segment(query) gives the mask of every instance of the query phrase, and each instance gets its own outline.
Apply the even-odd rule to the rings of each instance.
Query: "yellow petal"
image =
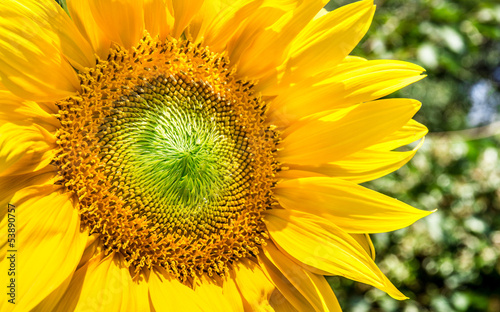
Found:
[[[266,275],[273,283],[277,287],[273,294],[278,290],[283,297],[283,300],[287,302],[297,310],[300,311],[315,311],[315,310],[311,303],[304,296],[281,272],[274,264],[265,257],[259,256],[259,263]],[[295,267],[299,265],[294,263]]]
[[[209,1],[204,1],[200,9],[197,13],[192,19],[187,28],[187,32],[188,36],[192,41],[197,42],[201,42],[205,35],[207,28],[220,13],[223,9],[224,5],[223,1],[219,0],[213,0]]]
[[[299,178],[316,177],[325,177],[329,175],[322,174],[320,170],[315,171],[314,169],[321,168],[321,166],[306,166],[292,165],[293,169],[289,170],[283,170],[278,172],[277,175],[278,179],[295,179]],[[304,170],[300,170],[301,166],[302,167],[306,168]]]
[[[338,301],[330,286],[323,276],[317,275],[305,270],[294,262],[275,247],[274,244],[268,244],[264,249],[264,255],[260,254],[258,257],[261,265],[271,278],[276,285],[281,294],[300,311],[341,311]],[[298,293],[293,293],[294,288]],[[287,280],[290,285],[286,285]]]
[[[231,52],[234,47],[239,43],[244,43],[248,36],[252,36],[252,32],[263,32],[263,25],[271,26],[274,23],[286,12],[296,7],[296,3],[293,1],[281,0],[283,1],[264,1],[242,0],[236,0],[227,5],[222,5],[219,13],[206,29],[204,43],[210,47],[212,51],[219,52],[227,51]],[[239,49],[244,46],[238,45]]]
[[[373,259],[371,260],[375,260],[376,254],[374,246],[370,237],[369,234],[354,234],[350,233],[350,236],[354,238],[363,248],[366,252]]]
[[[0,218],[3,218],[7,212],[7,204],[12,201],[12,197],[20,190],[27,187],[34,185],[41,185],[49,182],[53,183],[53,179],[57,172],[57,168],[49,165],[33,172],[17,174],[4,175],[0,175],[0,188],[2,195],[0,199]]]
[[[0,109],[0,126],[6,123],[11,123],[20,126],[31,126],[35,124],[41,126],[45,129],[51,132],[55,132],[60,127],[60,123],[58,119],[48,112],[36,102],[24,100],[5,90],[0,90],[0,101],[2,105]]]
[[[229,302],[231,306],[231,311],[243,311],[244,307],[242,298],[237,287],[235,279],[235,274],[234,270],[230,270],[232,271],[223,278],[223,293],[226,298]]]
[[[281,294],[277,289],[272,293],[270,303],[275,312],[295,312],[299,311]]]
[[[110,39],[108,39],[103,31],[98,26],[90,9],[89,2],[88,0],[67,0],[67,5],[69,13],[76,26],[84,37],[91,45],[95,53],[102,59],[106,59],[109,52],[110,44]]]
[[[158,35],[161,40],[165,40],[170,33],[170,31],[173,27],[174,20],[169,11],[167,7],[167,0],[144,0],[144,18],[145,28],[153,38]]]
[[[283,132],[284,138],[281,145],[283,149],[278,154],[279,160],[284,163],[291,163],[305,165],[314,165],[332,162],[369,146],[401,128],[417,112],[421,105],[419,101],[408,99],[387,99],[364,103],[347,108],[336,110],[329,114],[316,114],[294,123]]]
[[[327,219],[343,230],[350,233],[376,233],[393,231],[410,225],[419,219],[428,215],[433,212],[416,209],[400,201],[350,182],[330,177],[314,177],[283,181],[275,187],[275,194],[280,204],[286,209],[304,211]]]
[[[215,311],[228,311],[232,310],[232,305],[231,301],[233,301],[224,294],[224,289],[222,286],[222,280],[218,283],[211,279],[206,276],[202,276],[200,279],[195,282],[194,291],[198,294],[202,301],[210,303],[210,307]],[[240,300],[242,298],[236,293]],[[232,286],[236,286],[234,282]],[[232,289],[236,290],[237,293],[237,289]],[[226,290],[228,289],[226,286]]]
[[[29,127],[18,126],[10,123],[6,123],[0,127],[0,159],[0,176],[28,173],[38,170],[48,165],[55,153],[56,141],[54,136],[41,127],[33,126]]]
[[[324,8],[323,8],[315,15],[314,19],[316,19],[320,18],[325,15],[329,13],[329,11]]]
[[[425,77],[421,73],[425,70],[419,66],[410,63],[395,61],[368,61],[354,62],[350,61],[342,63],[326,73],[301,80],[280,94],[271,104],[269,118],[273,121],[277,120],[280,124],[287,125],[303,117],[326,110],[349,106],[353,104],[370,101],[383,97]]]
[[[204,1],[205,0],[172,0],[172,5],[174,20],[174,26],[171,35],[175,38],[179,38],[185,29],[196,14],[200,9]]]
[[[56,308],[60,301],[60,300],[67,290],[73,277],[74,272],[67,277],[65,281],[43,300],[31,311],[34,312],[44,312],[49,311],[53,312]]]
[[[44,128],[35,124],[31,125],[34,120],[44,123],[52,122],[52,119],[42,113],[37,105],[31,102],[27,105],[15,101],[10,103],[4,96],[5,105],[3,111],[12,111],[11,119],[13,123],[2,121],[3,116],[0,113],[0,158],[0,189],[2,193],[0,200],[0,218],[4,216],[6,212],[6,206],[16,192],[21,189],[33,185],[37,185],[45,183],[55,175],[57,171],[56,167],[49,165],[55,154],[56,141],[55,137]],[[26,116],[23,119],[24,111]]]
[[[143,0],[90,0],[89,5],[95,21],[110,40],[128,49],[129,48],[136,45],[143,36],[144,24],[144,5]]]
[[[104,311],[108,312],[121,311],[150,311],[147,284],[141,275],[138,280],[133,280],[128,269],[123,263],[123,258],[119,255],[113,253],[105,257],[99,256],[92,259],[85,265],[76,271],[70,284],[66,292],[61,299],[53,311]]]
[[[61,7],[55,1],[45,0],[39,1],[31,0],[23,1],[22,6],[18,1],[6,0],[1,3],[10,6],[10,11],[17,13],[4,21],[6,26],[12,29],[17,26],[27,31],[24,33],[16,33],[16,35],[23,36],[28,40],[31,41],[38,37],[45,39],[47,45],[52,45],[58,48],[74,68],[81,69],[88,67],[93,67],[95,63],[94,53],[90,45],[80,33],[71,19]],[[28,29],[26,25],[17,25],[18,23],[27,22],[30,18],[29,22],[38,24],[36,29]],[[3,6],[1,12],[5,12]]]
[[[157,311],[217,311],[211,307],[211,302],[204,301],[200,295],[187,286],[181,283],[174,278],[170,277],[166,271],[162,269],[156,269],[150,273],[148,284],[149,284],[149,293],[153,307]]]
[[[361,57],[350,55],[346,56],[343,60],[343,63],[354,62],[367,61],[367,59]]]
[[[266,18],[266,11],[255,15],[255,21],[263,21],[263,23],[257,22],[256,25],[251,24],[246,27],[241,37],[233,42],[234,47],[230,54],[230,59],[238,64],[238,74],[251,79],[260,79],[259,87],[262,88],[262,84],[266,77],[273,74],[277,74],[276,67],[284,62],[290,43],[304,27],[327,2],[323,0],[309,1],[297,2],[297,6],[277,14],[267,13],[280,17],[270,25],[267,25],[270,20]],[[268,8],[274,12],[284,8],[277,6]],[[262,27],[259,32],[257,25]]]
[[[87,264],[88,261],[95,257],[96,257],[100,256],[102,249],[102,243],[99,239],[100,234],[96,233],[94,233],[88,237],[86,246],[83,254],[77,267],[77,269]]]
[[[410,84],[422,79],[426,76],[421,74],[426,70],[415,64],[401,61],[387,60],[372,60],[374,61],[354,62],[345,62],[334,68],[330,74],[330,78],[325,79],[318,84],[323,86],[341,82],[343,83],[346,90],[346,94],[345,99],[338,99],[338,105],[347,105],[352,103],[363,102],[377,99],[392,93]],[[319,75],[325,77],[325,75]]]
[[[291,256],[296,262],[314,270],[316,268],[323,272],[344,277],[374,286],[386,292],[392,297],[399,300],[408,298],[399,292],[378,268],[370,257],[360,245],[350,236],[332,223],[326,220],[313,215],[300,212],[281,209],[273,209],[268,211],[264,220],[266,224],[272,239],[280,250]]]
[[[423,125],[412,119],[399,130],[388,135],[370,147],[371,150],[388,151],[401,147],[414,142],[418,140],[428,133],[427,127]]]
[[[389,151],[373,150],[369,148],[351,154],[329,164],[323,164],[316,166],[310,166],[290,165],[291,172],[286,175],[289,179],[294,171],[308,172],[308,175],[304,174],[296,177],[327,176],[334,177],[359,184],[368,181],[374,180],[390,173],[398,169],[408,162],[413,157],[417,151],[423,144],[425,140],[423,140],[411,151],[402,152],[396,151]]]
[[[4,17],[0,19],[0,79],[5,87],[21,98],[38,101],[52,101],[61,99],[75,93],[80,88],[78,78],[72,66],[79,68],[93,65],[95,61],[90,45],[85,41],[67,15],[55,1],[43,1],[27,0],[22,3],[11,0],[5,0],[0,3],[0,10]]]
[[[299,81],[301,77],[306,77],[315,74],[333,67],[345,58],[358,43],[367,31],[370,25],[375,9],[371,0],[357,2],[344,6],[310,22],[292,43],[292,47],[290,51],[290,60],[287,66],[293,81]]]
[[[273,284],[271,283],[262,270],[259,265],[247,259],[241,259],[240,261],[234,264],[235,270],[235,277],[237,285],[241,295],[244,299],[245,311],[273,311],[269,304],[269,300],[272,293],[275,288]]]
[[[88,234],[80,231],[80,218],[78,212],[73,206],[69,194],[59,194],[58,188],[52,185],[37,187],[32,187],[17,193],[10,203],[15,206],[15,212],[9,212],[9,217],[15,216],[16,221],[16,241],[14,246],[2,244],[2,249],[17,250],[17,252],[8,252],[7,255],[14,254],[17,259],[16,265],[17,301],[14,306],[2,298],[0,305],[0,311],[29,311],[63,283],[66,279],[75,270],[86,244]],[[7,218],[4,218],[0,224],[2,232],[7,233]],[[0,267],[6,272],[9,259],[3,258]]]

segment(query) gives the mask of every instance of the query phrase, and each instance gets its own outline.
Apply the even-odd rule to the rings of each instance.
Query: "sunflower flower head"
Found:
[[[413,157],[428,129],[411,119],[421,105],[412,99],[379,99],[424,77],[420,66],[398,61],[370,61],[348,55],[368,29],[374,12],[373,1],[360,1],[328,13],[320,11],[327,1],[117,0],[67,0],[67,13],[54,0],[5,0],[0,6],[0,94],[0,189],[2,193],[2,228],[16,228],[14,246],[3,245],[0,256],[3,273],[14,263],[14,292],[0,303],[1,311],[83,311],[87,310],[118,311],[277,311],[289,309],[301,311],[340,311],[340,306],[324,275],[339,275],[380,288],[396,299],[406,299],[376,266],[369,234],[400,229],[429,214],[358,185],[398,169]],[[395,151],[399,147],[421,140],[413,150]],[[19,260],[11,261],[13,252]]]
[[[278,138],[275,131],[264,123],[265,104],[252,92],[253,84],[236,78],[225,57],[185,40],[156,40],[147,35],[130,52],[119,47],[110,51],[107,61],[99,60],[95,67],[79,72],[82,93],[57,103],[61,127],[56,135],[59,151],[53,163],[59,168],[59,184],[78,197],[83,222],[95,232],[104,235],[106,249],[121,252],[136,271],[158,265],[167,269],[181,280],[203,274],[225,274],[228,270],[228,263],[258,253],[258,248],[268,237],[261,215],[271,203],[271,188],[278,165],[273,156]]]

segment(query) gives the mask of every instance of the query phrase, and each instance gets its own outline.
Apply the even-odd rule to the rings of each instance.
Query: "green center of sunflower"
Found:
[[[161,266],[183,281],[191,276],[206,274],[225,274],[228,265],[242,257],[253,256],[268,237],[260,214],[272,204],[271,191],[277,166],[273,156],[278,135],[263,122],[264,104],[251,92],[252,84],[236,79],[224,56],[211,52],[206,48],[171,39],[161,42],[146,37],[130,52],[117,47],[111,50],[107,60],[98,62],[97,66],[80,73],[82,92],[76,97],[72,97],[58,103],[61,127],[58,133],[59,153],[54,163],[59,169],[60,183],[78,199],[83,224],[89,228],[91,233],[99,233],[105,252],[120,252],[137,273],[144,267]]]
[[[224,185],[229,179],[232,150],[227,151],[229,145],[214,121],[210,122],[208,118],[191,105],[177,105],[171,106],[161,101],[146,104],[154,109],[131,109],[130,117],[130,123],[138,127],[129,131],[125,130],[129,136],[128,142],[129,146],[128,152],[131,156],[129,164],[132,168],[129,175],[130,179],[130,184],[150,194],[152,200],[163,203],[163,208],[175,207],[179,210],[195,210],[202,209],[208,201],[214,201],[219,197]],[[122,138],[115,143],[123,142]],[[126,146],[118,150],[126,150]]]

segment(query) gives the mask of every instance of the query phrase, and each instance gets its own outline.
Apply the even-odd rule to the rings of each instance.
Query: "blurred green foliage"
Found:
[[[473,126],[469,113],[474,105],[481,102],[473,91],[477,86],[486,85],[482,92],[483,106],[479,105],[477,111],[487,115],[476,125],[482,125],[499,119],[497,113],[500,100],[500,1],[470,0],[394,0],[376,1],[377,7],[373,23],[366,37],[351,54],[373,59],[397,59],[417,63],[427,69],[427,78],[392,95],[419,99],[424,105],[415,118],[428,126],[431,131],[423,147],[409,164],[392,174],[365,185],[424,210],[439,209],[435,213],[407,228],[395,232],[372,235],[377,252],[377,263],[390,279],[410,300],[396,301],[377,289],[338,277],[328,278],[343,308],[348,311],[500,311],[500,159],[499,155],[500,135],[498,129],[484,128],[464,130]],[[327,6],[328,11],[354,1],[332,1]],[[494,135],[483,138],[487,129]]]

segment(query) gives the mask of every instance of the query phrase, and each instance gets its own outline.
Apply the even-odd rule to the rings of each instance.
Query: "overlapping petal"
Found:
[[[136,45],[143,36],[144,24],[144,0],[90,0],[89,5],[93,18],[99,27],[104,33],[108,39],[128,49],[129,48]]]
[[[284,138],[281,144],[282,150],[277,154],[283,163],[288,163],[304,165],[312,165],[332,162],[369,146],[399,129],[408,122],[421,106],[420,102],[409,99],[387,99],[363,103],[346,108],[323,113],[319,113],[300,120],[289,126],[283,133]]]
[[[80,231],[80,218],[78,212],[75,208],[69,195],[59,193],[59,187],[51,185],[46,185],[23,189],[11,200],[11,204],[15,206],[15,212],[10,212],[16,218],[16,239],[15,246],[7,246],[7,240],[2,241],[2,254],[0,266],[5,273],[11,261],[5,257],[7,249],[16,249],[15,255],[16,259],[16,305],[10,304],[4,297],[0,304],[0,311],[29,311],[64,282],[75,270],[86,244],[88,233]],[[0,228],[3,233],[7,233],[7,217],[0,222]]]
[[[432,213],[414,208],[400,201],[363,187],[351,182],[329,177],[310,177],[290,180],[279,182],[275,190],[276,198],[285,209],[302,211],[326,218],[345,231],[351,233],[376,233],[393,231],[405,227]]]
[[[317,275],[304,269],[295,263],[280,251],[272,244],[269,244],[264,249],[264,254],[259,255],[259,261],[266,274],[275,284],[282,295],[300,311],[341,311],[339,304],[330,286],[323,276]]]
[[[73,94],[79,90],[79,82],[76,74],[72,66],[80,69],[84,67],[92,67],[95,63],[92,48],[82,36],[68,16],[56,2],[47,0],[41,1],[27,0],[22,3],[10,0],[0,2],[0,10],[2,14],[0,21],[0,78],[3,85],[15,94],[25,99],[44,101],[58,100]]]
[[[285,77],[284,80],[298,81],[303,78],[313,75],[331,68],[339,63],[351,52],[368,30],[370,24],[375,10],[372,0],[365,0],[344,6],[321,17],[310,22],[300,33],[292,43],[289,55],[290,59],[287,64],[285,75],[290,75],[290,77]]]
[[[157,36],[162,40],[166,39],[173,27],[174,19],[167,7],[167,0],[144,0],[144,18],[145,28],[153,38]]]
[[[287,126],[299,119],[318,112],[345,107],[355,104],[375,100],[398,90],[425,77],[422,73],[424,69],[419,66],[406,62],[382,60],[378,61],[344,61],[330,71],[316,76],[308,77],[299,81],[277,96],[271,103],[269,119],[281,126]]]
[[[280,250],[289,255],[297,263],[312,271],[318,270],[317,273],[322,274],[326,273],[334,275],[338,275],[374,286],[386,292],[395,299],[406,299],[407,297],[400,292],[396,288],[378,268],[371,258],[355,239],[329,221],[308,213],[278,209],[269,210],[264,219],[272,239]]]
[[[91,45],[95,54],[96,54],[102,59],[106,59],[111,44],[110,40],[100,28],[96,22],[89,5],[90,4],[88,0],[68,0],[67,3],[69,13],[76,26],[84,37]]]
[[[28,126],[30,124],[28,114],[23,122],[21,117],[19,123],[28,125],[19,125],[12,123],[5,123],[0,126],[0,188],[2,191],[2,196],[0,199],[0,218],[3,218],[7,209],[7,204],[18,190],[29,186],[42,184],[49,181],[56,173],[56,168],[49,165],[55,152],[55,137],[44,128],[38,125],[34,125]],[[33,110],[32,113],[35,119],[45,117],[36,114]],[[19,106],[19,109],[27,109],[28,107]]]
[[[285,171],[279,175],[289,178],[294,178],[318,176],[329,176],[356,183],[361,183],[379,178],[397,170],[409,161],[423,144],[423,138],[418,145],[410,151],[388,151],[371,148],[367,148],[346,156],[341,159],[328,164],[310,165],[290,165],[290,172]]]
[[[275,287],[265,274],[260,266],[256,263],[247,259],[243,259],[235,265],[235,280],[242,298],[245,311],[271,311],[270,307],[269,300],[273,291],[274,291]]]
[[[156,311],[227,311],[233,305],[238,306],[238,302],[232,302],[236,299],[226,297],[225,291],[231,294],[235,293],[234,285],[227,285],[225,289],[217,285],[212,285],[213,281],[208,281],[208,278],[204,278],[195,285],[193,289],[181,283],[174,278],[168,278],[169,274],[164,269],[159,269],[152,271],[149,280],[149,292],[152,304]]]
[[[148,296],[148,286],[141,275],[137,280],[133,280],[129,271],[128,267],[124,265],[120,256],[113,253],[103,258],[102,254],[97,255],[76,271],[66,291],[58,303],[53,309],[53,311],[104,311],[108,312],[123,311],[149,311],[150,307]]]

